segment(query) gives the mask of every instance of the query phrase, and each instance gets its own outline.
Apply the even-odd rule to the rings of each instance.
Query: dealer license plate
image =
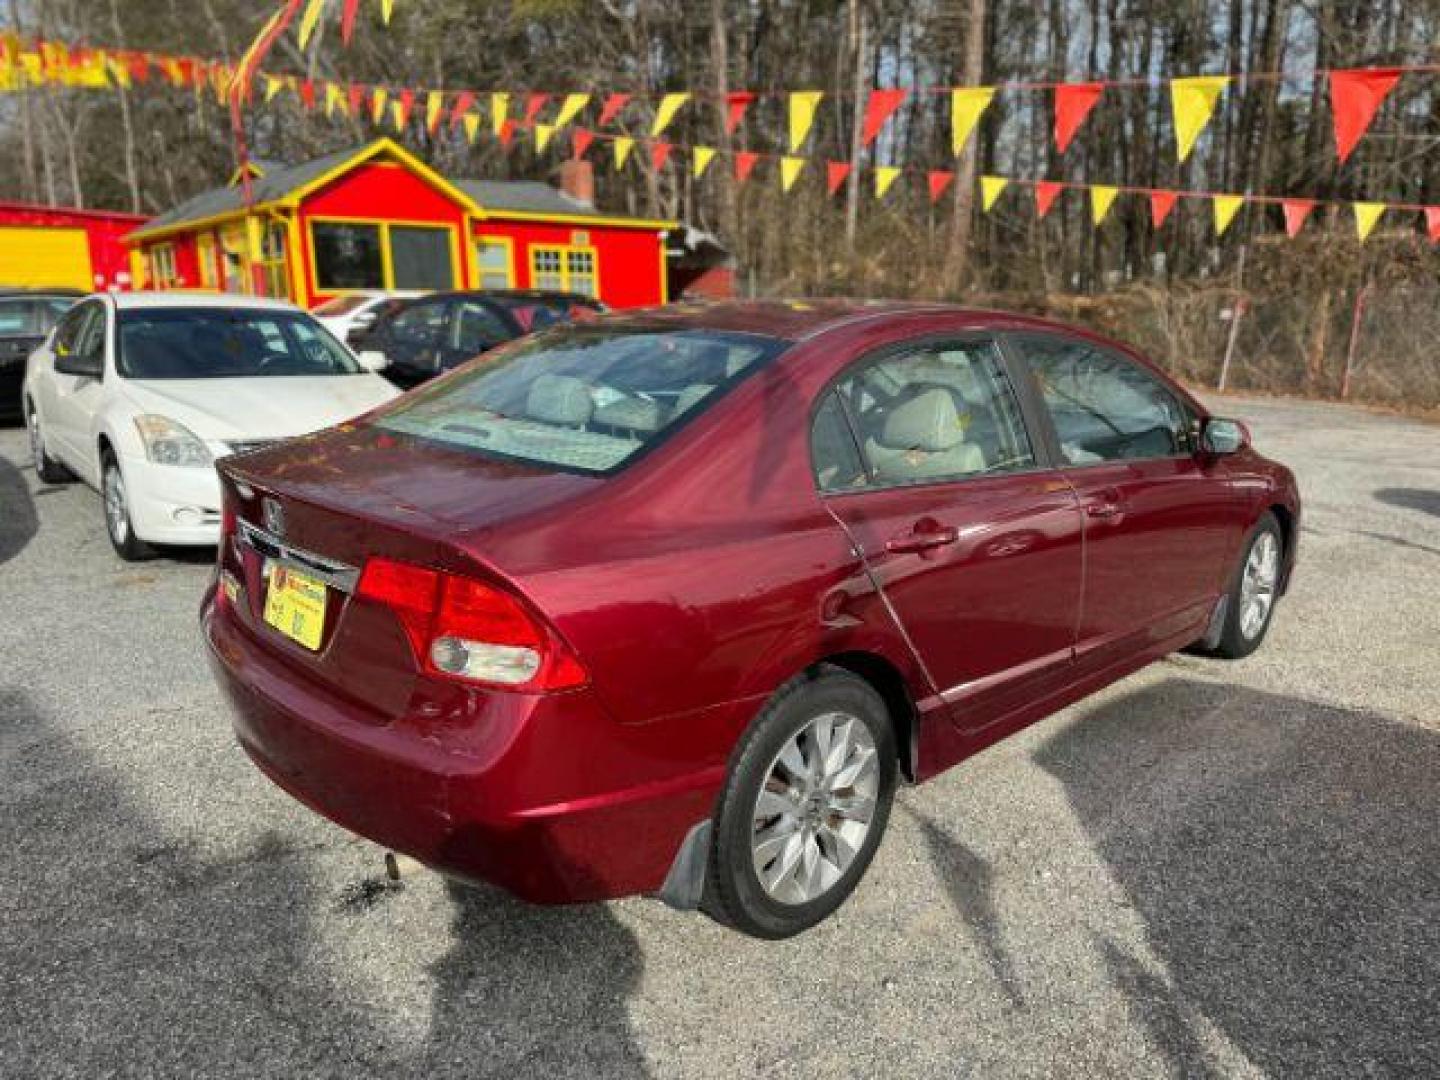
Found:
[[[271,572],[264,613],[265,621],[286,636],[313,651],[318,650],[322,639],[326,612],[327,590],[323,582],[283,564],[275,564]]]

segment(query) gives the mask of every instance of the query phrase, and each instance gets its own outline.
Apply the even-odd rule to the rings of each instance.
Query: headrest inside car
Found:
[[[587,383],[579,378],[550,374],[537,376],[529,389],[525,411],[530,418],[544,422],[564,425],[579,426],[589,422],[594,410],[594,403]]]
[[[936,388],[924,391],[893,409],[887,417],[878,441],[883,446],[894,449],[916,449],[933,452],[948,449],[964,441],[965,435],[952,395],[944,389]]]

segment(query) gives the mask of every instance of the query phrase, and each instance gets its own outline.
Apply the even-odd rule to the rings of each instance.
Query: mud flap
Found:
[[[710,849],[712,822],[708,817],[691,828],[680,846],[658,894],[658,898],[673,909],[684,911],[696,910],[702,900]]]

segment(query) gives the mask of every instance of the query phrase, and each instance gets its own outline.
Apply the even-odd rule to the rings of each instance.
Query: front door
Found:
[[[843,378],[818,415],[815,432],[817,471],[829,508],[853,540],[915,654],[955,722],[967,730],[984,727],[1068,680],[1082,585],[1081,523],[1075,495],[1062,477],[1046,467],[1027,427],[1002,354],[992,339],[968,338],[912,345],[860,363]],[[861,456],[862,471],[841,468],[828,476],[820,466],[823,443],[844,448],[832,432],[837,413],[847,421]]]
[[[1121,663],[1180,633],[1202,629],[1223,587],[1225,553],[1232,547],[1239,509],[1226,475],[1194,452],[1194,417],[1181,399],[1139,363],[1087,341],[1053,333],[1019,336],[1017,344],[1032,370],[1056,434],[1065,477],[1073,485],[1085,518],[1086,583],[1077,644],[1077,666],[1079,674]]]
[[[93,483],[98,482],[98,467],[95,448],[91,446],[91,421],[98,407],[102,389],[102,379],[64,374],[53,371],[51,397],[46,403],[43,416],[47,443],[53,442],[56,454],[83,478]],[[90,301],[66,316],[66,325],[56,332],[56,359],[62,351],[80,357],[93,357],[103,363],[106,334],[106,316],[103,304],[98,301]]]

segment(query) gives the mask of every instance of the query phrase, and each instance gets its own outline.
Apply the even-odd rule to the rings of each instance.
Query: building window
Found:
[[[161,289],[170,288],[178,283],[174,245],[169,243],[154,246],[150,250],[150,267],[152,280],[155,287]]]
[[[364,289],[453,289],[455,279],[450,227],[317,220],[310,223],[316,287],[320,293]]]
[[[357,289],[380,289],[386,286],[382,248],[383,238],[380,224],[328,222],[312,222],[311,227],[315,265],[316,287],[321,293]]]
[[[278,298],[289,298],[290,288],[286,247],[286,227],[282,222],[268,222],[262,240],[262,267],[264,276],[266,296]]]
[[[532,288],[578,293],[598,298],[598,259],[595,249],[590,247],[531,246]]]
[[[199,264],[200,281],[202,288],[209,289],[216,288],[218,277],[216,270],[216,262],[214,238],[210,233],[202,233],[197,238],[197,257]]]
[[[479,287],[483,289],[507,289],[513,287],[512,242],[507,238],[481,237],[476,240],[476,261],[479,272]]]

